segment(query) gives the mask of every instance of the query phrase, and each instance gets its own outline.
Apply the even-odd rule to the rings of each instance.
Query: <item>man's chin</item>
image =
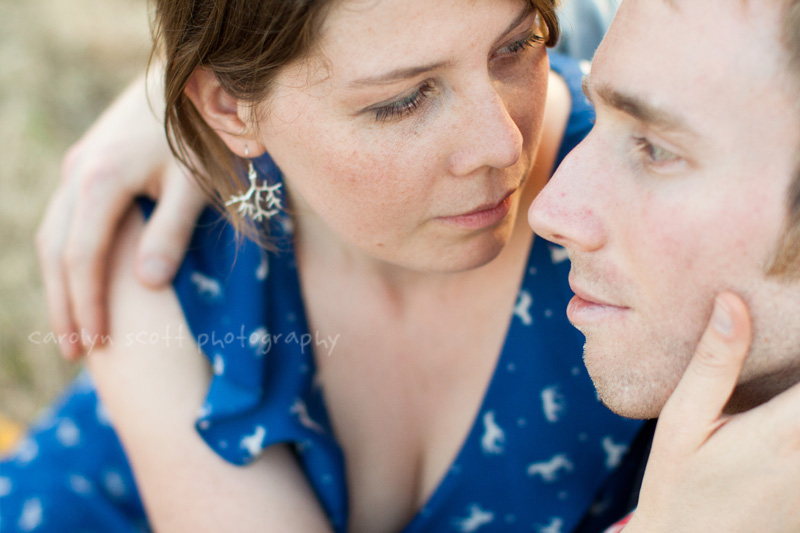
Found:
[[[591,358],[585,359],[588,372],[596,388],[599,400],[612,411],[621,416],[634,419],[644,419],[657,418],[669,395],[662,386],[650,379],[637,375],[636,371],[630,368],[599,366],[593,364]]]
[[[612,397],[607,397],[600,393],[600,401],[614,413],[623,417],[633,419],[650,419],[658,417],[663,404],[654,406],[646,402],[631,401],[614,396]]]

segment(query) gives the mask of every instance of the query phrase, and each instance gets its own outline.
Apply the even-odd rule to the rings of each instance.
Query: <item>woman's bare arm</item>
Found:
[[[285,447],[270,447],[251,465],[240,467],[225,462],[208,447],[194,429],[195,417],[204,400],[210,377],[209,363],[192,340],[176,297],[171,288],[154,290],[143,287],[135,278],[134,259],[143,224],[141,215],[133,210],[125,219],[113,255],[109,289],[111,343],[87,356],[90,370],[131,463],[151,523],[157,531],[295,531],[310,532],[330,530],[326,517],[290,451]],[[181,330],[190,337],[180,342],[174,339],[153,344],[137,342],[134,335],[143,332],[166,336],[167,327],[175,335]]]

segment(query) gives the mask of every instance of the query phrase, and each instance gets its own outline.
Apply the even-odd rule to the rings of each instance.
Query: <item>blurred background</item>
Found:
[[[47,404],[55,398],[66,382],[80,370],[80,365],[63,362],[54,344],[37,344],[28,340],[33,332],[44,334],[50,331],[43,288],[34,246],[34,235],[49,198],[60,181],[60,160],[65,151],[129,82],[144,70],[151,49],[147,0],[0,0],[0,425],[11,428],[24,426]]]

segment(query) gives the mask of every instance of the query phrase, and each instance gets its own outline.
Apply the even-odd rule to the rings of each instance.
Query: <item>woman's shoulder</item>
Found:
[[[218,529],[223,524],[238,524],[235,529],[251,530],[265,524],[276,524],[285,529],[309,531],[328,531],[328,523],[296,462],[292,451],[286,447],[274,447],[261,454],[248,469],[231,468],[209,453],[207,443],[200,439],[195,429],[195,416],[206,395],[213,371],[189,331],[178,297],[172,287],[154,290],[142,286],[136,278],[133,265],[144,222],[141,212],[134,208],[122,224],[112,257],[109,294],[110,336],[105,346],[88,355],[90,369],[101,398],[137,472],[137,482],[147,504],[149,517],[155,525],[168,529],[193,529],[211,524]],[[205,505],[212,505],[219,494],[225,494],[237,502],[236,513],[223,507],[198,518],[194,510]],[[265,501],[273,502],[272,507],[260,505]],[[163,475],[168,468],[170,476]]]
[[[199,353],[188,331],[185,319],[174,290],[170,287],[155,289],[145,287],[137,279],[134,268],[136,252],[144,224],[141,213],[134,209],[126,217],[120,228],[108,272],[109,280],[108,304],[109,316],[109,333],[103,345],[87,355],[87,362],[101,396],[115,418],[140,415],[142,390],[148,390],[148,402],[165,405],[158,416],[167,416],[170,411],[183,410],[190,423],[209,381],[209,365]],[[188,393],[179,397],[171,391],[181,390]]]

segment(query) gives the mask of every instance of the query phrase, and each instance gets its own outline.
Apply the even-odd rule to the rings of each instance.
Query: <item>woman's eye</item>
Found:
[[[535,31],[532,32],[522,39],[514,42],[500,49],[496,55],[500,57],[518,54],[525,50],[525,49],[544,42],[544,38]]]
[[[381,105],[372,109],[376,121],[380,122],[384,122],[405,117],[413,112],[424,103],[434,88],[432,81],[427,81],[415,89],[409,94],[389,103]]]
[[[657,145],[652,143],[645,138],[640,137],[635,139],[635,142],[639,149],[650,163],[661,164],[673,162],[681,159],[677,155]]]

